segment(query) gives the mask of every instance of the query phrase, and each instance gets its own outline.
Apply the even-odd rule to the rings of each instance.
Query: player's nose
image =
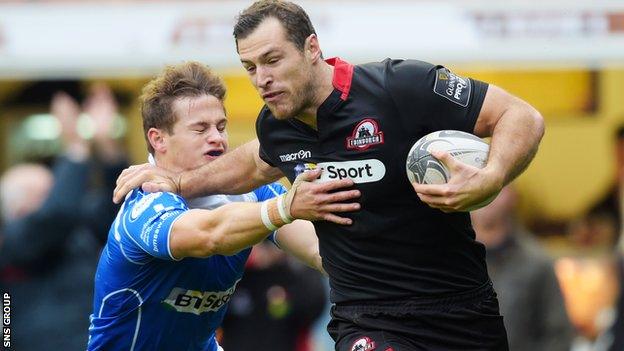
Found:
[[[220,144],[224,142],[225,140],[225,135],[224,131],[220,131],[217,127],[213,126],[206,135],[206,142],[210,144]]]
[[[256,68],[256,74],[257,84],[259,88],[263,88],[264,89],[268,88],[271,84],[273,80],[269,69],[268,68],[260,66]]]

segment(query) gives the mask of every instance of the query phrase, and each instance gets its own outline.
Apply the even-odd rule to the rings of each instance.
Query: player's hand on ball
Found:
[[[148,163],[139,165],[134,165],[127,168],[121,173],[117,180],[113,196],[113,202],[118,203],[122,202],[126,195],[135,188],[140,186],[144,191],[151,192],[159,192],[157,191],[180,193],[180,174],[163,169]]]
[[[431,154],[443,163],[449,169],[451,177],[447,184],[419,184],[413,181],[412,185],[420,199],[431,207],[439,209],[445,212],[450,212],[471,211],[485,206],[491,202],[501,190],[502,186],[502,181],[490,168],[486,167],[481,169],[461,162],[453,158],[449,153],[442,151],[432,151]]]
[[[311,220],[324,220],[335,223],[344,225],[348,225],[352,224],[352,219],[341,217],[335,213],[357,211],[360,207],[360,203],[344,203],[344,201],[352,200],[360,196],[360,190],[345,190],[354,184],[351,179],[345,179],[332,181],[321,183],[313,183],[321,174],[321,169],[317,169],[302,173],[295,180],[285,199],[286,207],[290,209],[291,216],[295,218]]]

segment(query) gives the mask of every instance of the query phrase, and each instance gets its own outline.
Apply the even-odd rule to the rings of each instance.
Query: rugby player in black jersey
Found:
[[[242,193],[286,175],[291,182],[300,172],[319,167],[323,170],[318,182],[349,177],[361,193],[361,211],[343,215],[327,214],[325,222],[315,222],[324,268],[330,276],[332,316],[328,329],[339,351],[460,350],[508,350],[506,334],[497,299],[486,270],[484,246],[477,242],[466,210],[492,196],[524,170],[535,155],[544,130],[543,118],[533,107],[496,86],[457,75],[446,68],[415,60],[390,60],[354,66],[339,58],[324,60],[316,33],[305,11],[291,2],[266,0],[256,2],[241,13],[233,31],[240,59],[254,86],[266,104],[260,112],[256,125],[258,140],[251,141],[208,165],[190,172],[176,174],[146,165],[132,167],[120,175],[115,195],[116,202],[131,189],[142,184],[144,189],[174,191],[188,197],[214,193]],[[433,131],[446,129],[461,130],[483,137],[492,136],[489,159],[485,168],[479,169],[458,162],[445,152],[434,154],[452,169],[449,184],[435,185],[410,184],[405,173],[405,159],[410,146],[419,138]]]

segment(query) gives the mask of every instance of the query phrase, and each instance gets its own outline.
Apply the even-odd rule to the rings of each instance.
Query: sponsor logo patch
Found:
[[[295,177],[296,177],[303,173],[307,171],[313,170],[317,168],[317,165],[314,163],[300,163],[296,165],[294,169],[295,173]]]
[[[173,307],[177,312],[192,313],[198,315],[208,312],[213,312],[218,310],[228,303],[233,293],[234,293],[237,282],[227,290],[214,292],[210,291],[201,291],[189,290],[177,287],[172,289],[167,299],[162,301],[163,304]]]
[[[154,193],[151,193],[144,196],[133,206],[130,216],[130,220],[133,221],[137,219],[144,211],[148,209],[148,208],[154,200],[162,195],[162,192],[158,192]]]
[[[436,70],[436,78],[433,91],[439,95],[463,107],[468,107],[472,85],[469,79],[456,75],[446,68],[443,67]]]
[[[279,155],[279,157],[282,162],[286,162],[303,159],[310,158],[312,157],[311,151],[305,150],[300,150],[297,152],[287,154]]]
[[[323,171],[320,177],[314,181],[320,183],[348,178],[353,180],[356,183],[367,183],[379,181],[385,176],[386,170],[385,165],[380,161],[376,159],[368,159],[364,160],[335,162],[325,162],[316,164],[312,163],[303,163],[295,165],[295,174],[296,176],[306,171],[312,170],[320,167]]]
[[[366,118],[358,123],[354,129],[352,135],[346,139],[346,148],[350,150],[358,150],[363,151],[374,145],[383,144],[384,140],[383,132],[379,130],[377,122],[371,118]]]
[[[375,342],[373,341],[368,337],[361,337],[354,342],[351,348],[351,351],[370,351],[375,350]]]

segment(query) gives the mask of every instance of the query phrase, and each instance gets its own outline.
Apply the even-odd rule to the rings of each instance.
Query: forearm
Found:
[[[230,255],[260,242],[267,237],[270,232],[264,225],[261,219],[260,212],[260,204],[242,203],[235,206],[225,205],[216,210],[213,217],[217,222],[207,221],[202,229],[206,235],[212,236],[215,240],[213,253]]]
[[[262,219],[262,203],[232,203],[211,211],[197,209],[191,210],[182,215],[174,224],[170,240],[172,253],[176,258],[189,257],[206,257],[217,254],[226,255],[232,255],[263,240],[270,232]],[[267,216],[273,225],[279,227],[285,223],[280,217],[277,207],[277,198],[265,202]]]
[[[259,186],[279,179],[281,175],[278,170],[272,169],[267,164],[263,167],[258,165],[258,141],[254,140],[243,145],[207,164],[195,170],[182,173],[179,179],[179,185],[182,195],[186,197],[196,197],[219,193],[220,194],[237,194],[249,192]]]
[[[534,157],[538,149],[539,143],[544,133],[544,124],[540,113],[527,104],[523,103],[519,103],[512,106],[504,112],[494,127],[490,147],[490,151],[487,165],[487,169],[495,173],[503,186],[509,183],[526,169]]]
[[[311,222],[302,220],[297,220],[292,223],[285,226],[279,229],[276,235],[276,241],[280,248],[298,259],[308,266],[326,274],[322,266],[322,260],[319,251],[318,239],[316,235],[314,227]]]

